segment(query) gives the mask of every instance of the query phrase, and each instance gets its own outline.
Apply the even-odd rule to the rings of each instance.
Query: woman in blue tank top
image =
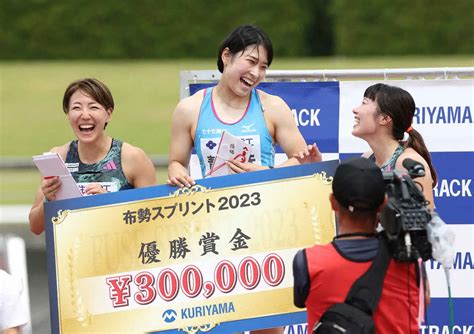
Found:
[[[254,26],[242,25],[229,34],[220,46],[217,62],[218,68],[222,75],[217,85],[213,88],[202,90],[180,101],[173,113],[168,184],[182,187],[194,185],[194,181],[187,170],[192,149],[194,148],[199,158],[202,174],[206,175],[214,161],[220,137],[224,130],[252,144],[254,153],[251,162],[244,163],[234,160],[227,161],[227,167],[231,173],[237,173],[267,169],[275,167],[300,164],[293,156],[299,154],[309,157],[306,161],[321,161],[321,154],[315,145],[307,146],[296,125],[288,105],[280,98],[256,89],[257,85],[265,78],[266,71],[273,59],[273,51],[271,41],[264,31]],[[274,144],[279,144],[285,152],[289,159],[279,166],[274,166]]]
[[[415,180],[422,185],[425,198],[430,204],[431,209],[435,208],[432,189],[436,185],[437,177],[429,152],[425,145],[423,138],[412,126],[412,122],[415,111],[415,103],[411,95],[406,91],[400,88],[379,83],[368,87],[365,92],[362,104],[353,110],[355,121],[352,132],[354,136],[364,139],[369,145],[372,151],[364,153],[364,157],[371,159],[384,171],[389,171],[395,169],[404,170],[402,163],[407,157],[424,164],[426,175]]]
[[[155,185],[156,179],[154,166],[146,154],[140,149],[131,145],[112,138],[106,134],[105,129],[112,116],[114,105],[113,98],[108,88],[103,83],[96,79],[83,79],[71,83],[66,90],[63,99],[63,109],[78,140],[69,142],[62,146],[50,150],[60,155],[83,193],[89,195]],[[44,232],[44,214],[43,201],[50,201],[55,200],[55,195],[61,186],[61,180],[56,175],[51,178],[42,180],[29,216],[30,228],[36,235]]]

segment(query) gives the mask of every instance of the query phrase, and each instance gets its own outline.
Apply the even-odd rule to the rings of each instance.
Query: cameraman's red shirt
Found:
[[[312,330],[315,323],[330,306],[344,301],[352,285],[360,276],[366,272],[371,265],[371,261],[355,261],[347,258],[332,244],[322,246],[318,245],[306,249],[307,266],[310,282],[310,286],[306,301],[308,317],[308,333]],[[405,334],[409,333],[418,334],[419,330],[417,321],[418,309],[418,291],[416,269],[415,264],[405,263],[399,263],[391,259],[385,278],[382,295],[374,315],[374,320],[376,327],[376,333]]]

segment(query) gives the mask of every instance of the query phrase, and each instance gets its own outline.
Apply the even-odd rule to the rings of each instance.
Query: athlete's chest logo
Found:
[[[247,133],[256,132],[256,129],[252,127],[256,126],[255,125],[255,123],[251,123],[253,124],[243,125],[242,124],[242,128],[241,132],[243,133]]]

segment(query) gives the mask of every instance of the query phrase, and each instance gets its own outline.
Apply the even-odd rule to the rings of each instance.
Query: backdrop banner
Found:
[[[353,109],[361,104],[365,89],[371,85],[380,82],[404,88],[413,96],[416,104],[416,111],[412,127],[421,133],[430,152],[438,175],[438,183],[434,191],[435,204],[437,212],[446,223],[450,224],[456,235],[454,267],[450,271],[454,313],[454,331],[468,333],[473,329],[474,289],[473,259],[474,231],[474,209],[472,180],[474,173],[474,126],[473,122],[474,100],[474,79],[438,79],[432,80],[347,81],[335,82],[263,82],[258,88],[284,98],[292,111],[297,124],[308,144],[316,142],[323,153],[323,159],[338,159],[342,160],[355,156],[359,156],[370,149],[366,142],[351,135],[354,120]],[[449,318],[448,293],[444,271],[436,261],[428,261],[427,266],[430,283],[432,302],[427,314],[427,322],[421,329],[420,333],[448,333]],[[286,333],[307,333],[305,325],[286,328]],[[190,84],[191,94],[211,84]],[[276,160],[281,161],[287,158],[281,152]]]
[[[338,160],[319,163],[201,180],[191,188],[178,189],[166,185],[46,203],[46,228],[52,333],[124,332],[129,333],[195,333],[199,330],[212,333],[227,333],[305,322],[305,312],[293,306],[293,288],[292,261],[296,252],[303,247],[330,242],[335,234],[334,214],[328,201],[333,176]]]

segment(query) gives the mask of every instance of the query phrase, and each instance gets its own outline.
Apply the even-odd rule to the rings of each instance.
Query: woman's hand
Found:
[[[270,168],[251,163],[247,162],[241,162],[237,160],[228,160],[226,163],[230,170],[233,174],[237,173],[241,173],[254,171],[265,170]]]
[[[319,149],[315,143],[311,145],[306,145],[308,146],[304,150],[297,153],[293,155],[293,158],[297,159],[300,164],[312,163],[317,162],[321,162],[322,160],[322,155]]]
[[[177,173],[173,175],[169,175],[169,177],[167,181],[167,184],[173,186],[178,186],[181,188],[186,187],[190,187],[196,184],[195,183],[195,182],[191,176],[186,172],[181,172],[183,173]]]
[[[85,189],[85,190],[84,194],[86,195],[103,194],[107,192],[105,188],[104,188],[98,183],[90,183]]]
[[[62,184],[61,179],[57,176],[53,176],[55,177],[48,177],[43,179],[40,187],[43,194],[45,198],[49,201],[54,201],[56,198],[56,194],[58,190],[59,190]]]

